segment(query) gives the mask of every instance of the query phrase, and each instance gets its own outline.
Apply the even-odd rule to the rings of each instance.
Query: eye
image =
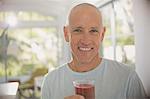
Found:
[[[91,33],[98,33],[99,31],[95,29],[90,30]]]
[[[82,32],[82,30],[80,29],[74,29],[73,32]]]

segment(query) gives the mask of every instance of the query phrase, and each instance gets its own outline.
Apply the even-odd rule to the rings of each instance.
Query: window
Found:
[[[44,66],[51,68],[55,67],[57,65],[58,57],[58,50],[60,46],[58,45],[58,41],[57,32],[58,32],[56,27],[49,26],[43,27],[38,26],[38,24],[37,23],[37,27],[33,27],[29,28],[25,27],[26,28],[12,28],[10,27],[7,31],[9,44],[6,46],[7,50],[7,75],[9,76],[13,76],[26,75],[28,74],[36,68]],[[35,22],[39,21],[42,22],[48,21],[50,22],[56,20],[56,18],[52,16],[44,16],[39,14],[35,12],[25,12],[19,11],[21,12],[0,12],[0,18],[1,24],[5,23],[6,17],[10,15],[15,15],[17,18],[19,22],[26,21],[24,22],[29,22],[29,20],[32,24],[33,20]],[[5,67],[3,59],[5,59],[4,58],[2,54],[4,53],[0,53],[0,76],[4,76],[5,74]],[[0,35],[2,35],[3,30],[5,29],[1,28],[0,31]],[[1,44],[3,47],[4,43],[2,42],[0,42],[0,46]],[[2,38],[2,37],[0,38],[1,40]]]
[[[134,67],[135,61],[135,49],[134,42],[133,25],[133,19],[131,10],[132,6],[132,4],[131,0],[127,0],[126,2],[116,1],[113,4],[111,3],[106,6],[104,6],[101,10],[104,16],[103,17],[105,27],[106,25],[106,30],[105,37],[103,43],[103,56],[106,58],[112,59],[121,62],[128,64]]]

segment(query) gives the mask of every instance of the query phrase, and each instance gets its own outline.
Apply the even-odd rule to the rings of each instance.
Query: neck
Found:
[[[82,63],[75,60],[74,59],[68,64],[71,69],[76,72],[87,72],[92,70],[96,68],[101,62],[102,58],[98,57],[97,58],[92,60],[91,62],[87,63]]]

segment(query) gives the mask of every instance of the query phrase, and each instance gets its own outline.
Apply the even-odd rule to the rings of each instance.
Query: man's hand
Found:
[[[85,99],[83,96],[79,95],[71,95],[73,96],[68,96],[63,99]]]

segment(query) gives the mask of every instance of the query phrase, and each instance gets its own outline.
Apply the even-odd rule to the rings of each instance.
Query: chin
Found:
[[[89,59],[78,59],[81,64],[87,64],[91,62],[93,60]]]

